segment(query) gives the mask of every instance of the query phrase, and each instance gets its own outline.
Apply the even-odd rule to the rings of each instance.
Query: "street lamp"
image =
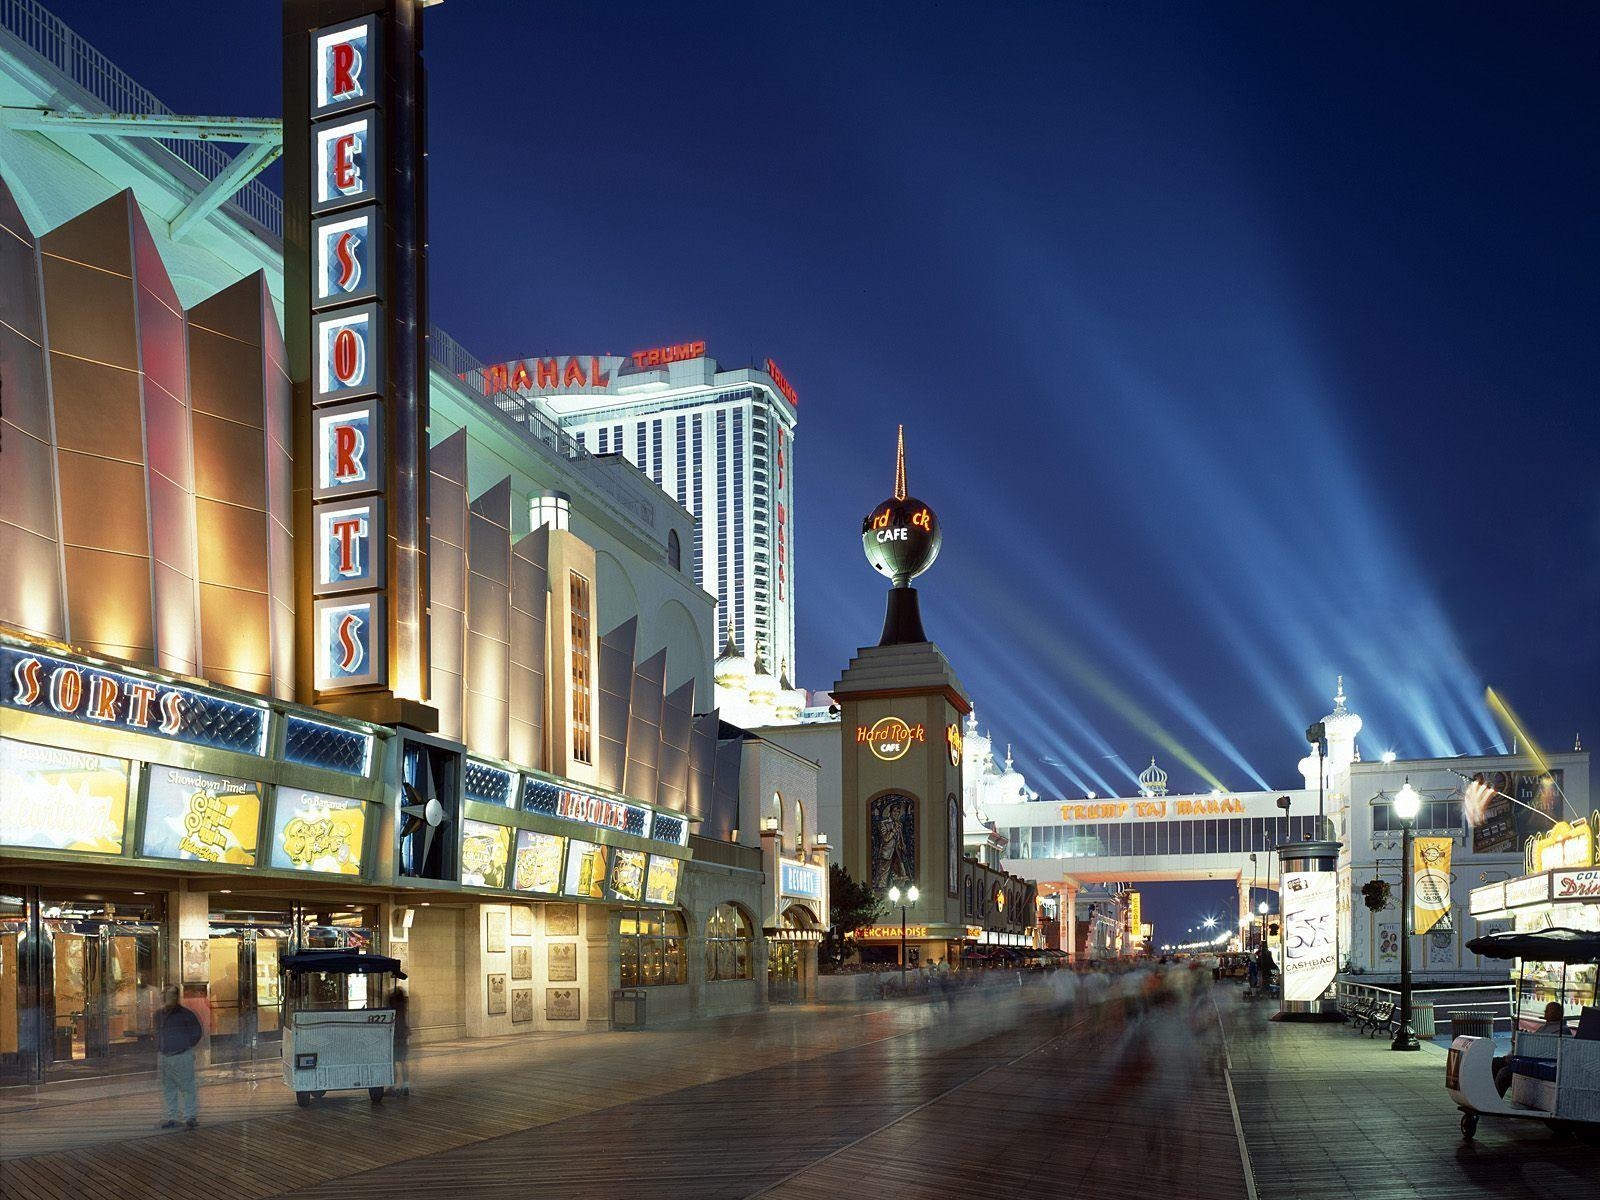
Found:
[[[1390,1048],[1395,1051],[1416,1051],[1421,1049],[1412,1024],[1412,983],[1410,954],[1412,915],[1411,886],[1411,842],[1413,826],[1420,809],[1421,798],[1407,778],[1392,802],[1392,812],[1402,825],[1401,889],[1402,933],[1400,944],[1401,986],[1400,997],[1400,1022]]]
[[[911,884],[903,895],[898,886],[890,886],[888,897],[892,905],[899,905],[901,913],[900,963],[901,973],[901,990],[904,991],[907,960],[906,943],[907,938],[906,911],[908,905],[915,905],[919,898],[919,892],[915,884]]]

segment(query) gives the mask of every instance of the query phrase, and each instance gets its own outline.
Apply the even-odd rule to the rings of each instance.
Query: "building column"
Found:
[[[1077,957],[1076,934],[1076,907],[1078,888],[1064,888],[1065,904],[1062,909],[1064,928],[1064,947],[1068,956],[1068,961],[1076,963]]]

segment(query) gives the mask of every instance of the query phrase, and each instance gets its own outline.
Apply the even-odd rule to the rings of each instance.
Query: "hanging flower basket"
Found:
[[[1364,903],[1368,909],[1374,912],[1381,911],[1388,907],[1392,890],[1390,884],[1384,880],[1375,878],[1362,886],[1361,891]]]

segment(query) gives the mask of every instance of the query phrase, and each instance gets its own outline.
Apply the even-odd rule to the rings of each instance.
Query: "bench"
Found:
[[[1398,1006],[1395,1002],[1390,1001],[1378,1004],[1373,1014],[1368,1018],[1366,1025],[1369,1036],[1375,1037],[1379,1032],[1388,1033],[1397,1027],[1396,1017]]]
[[[1343,1010],[1345,1015],[1351,1023],[1352,1027],[1359,1031],[1363,1023],[1372,1015],[1374,1002],[1371,998],[1362,998],[1354,1001]]]

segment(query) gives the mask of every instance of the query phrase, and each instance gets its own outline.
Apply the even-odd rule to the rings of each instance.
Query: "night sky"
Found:
[[[1297,786],[1304,726],[1329,710],[1337,671],[1365,722],[1364,756],[1481,752],[1503,740],[1483,700],[1492,684],[1548,750],[1600,745],[1600,238],[1595,6],[960,5],[522,4],[451,0],[429,12],[433,318],[483,359],[607,352],[702,338],[724,364],[774,357],[798,390],[796,561],[801,685],[824,690],[882,622],[882,584],[860,556],[859,519],[891,489],[895,423],[906,422],[911,490],[941,514],[945,552],[921,584],[927,626],[977,701],[980,715],[1044,796],[1120,791],[1155,753],[1178,789]],[[50,7],[178,111],[256,116],[280,112],[278,5],[174,1],[142,8],[58,0]],[[1148,907],[1165,937],[1223,902],[1191,887]]]

